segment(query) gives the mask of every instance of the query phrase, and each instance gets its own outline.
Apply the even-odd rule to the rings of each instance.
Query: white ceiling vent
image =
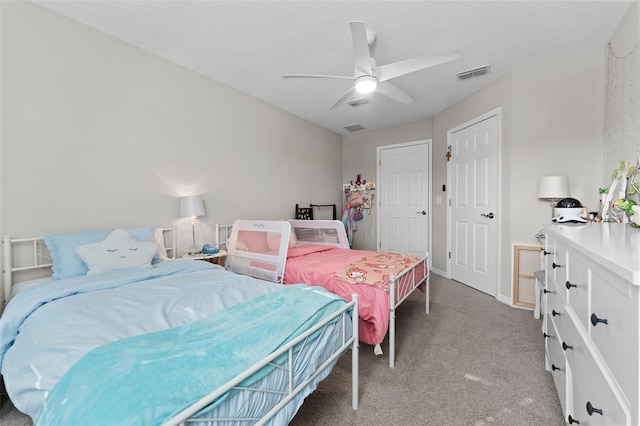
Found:
[[[487,65],[483,66],[461,72],[457,74],[458,81],[459,80],[464,80],[483,75],[487,74],[489,70],[490,66],[491,65]]]
[[[363,130],[366,128],[359,124],[351,124],[353,125],[349,125],[342,127],[346,130],[350,132],[354,132],[358,131]]]
[[[371,102],[367,99],[360,99],[352,101],[346,103],[352,107],[357,107],[366,104],[370,103]]]

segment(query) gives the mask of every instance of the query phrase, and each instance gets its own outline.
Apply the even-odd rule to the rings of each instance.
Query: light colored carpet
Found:
[[[356,411],[351,410],[351,354],[341,358],[333,371],[306,400],[291,424],[295,426],[310,425],[421,425],[525,426],[529,425],[560,426],[565,424],[551,375],[544,368],[544,344],[540,329],[541,322],[533,318],[532,312],[509,307],[474,289],[433,274],[431,278],[431,311],[429,315],[424,314],[424,294],[416,292],[406,300],[397,312],[396,367],[389,370],[387,355],[375,357],[371,346],[360,344],[360,408]],[[30,419],[16,411],[4,397],[0,410],[0,424],[7,426],[31,425]]]
[[[513,308],[469,287],[433,274],[431,278],[431,295],[430,314],[425,315],[423,294],[416,292],[405,301],[397,311],[396,362],[394,370],[387,367],[387,357],[375,357],[370,346],[360,344],[360,409],[354,412],[350,405],[350,358],[343,356],[332,372],[306,400],[291,424],[296,426],[311,425],[484,425],[524,426],[529,425],[559,426],[565,424],[551,375],[544,368],[544,344],[541,332],[541,321],[534,319],[531,311]]]

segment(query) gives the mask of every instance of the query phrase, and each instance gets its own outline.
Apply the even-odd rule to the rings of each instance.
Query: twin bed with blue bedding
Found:
[[[153,262],[142,267],[118,267],[87,274],[42,281],[13,295],[0,318],[0,369],[9,395],[16,408],[32,417],[37,424],[177,424],[188,418],[209,419],[229,419],[230,424],[246,419],[259,423],[285,424],[292,419],[303,401],[330,372],[337,359],[351,347],[355,374],[357,370],[357,333],[353,332],[351,316],[358,307],[319,288],[305,285],[285,286],[236,274],[206,262],[179,259]],[[357,408],[357,375],[353,375],[353,406]]]

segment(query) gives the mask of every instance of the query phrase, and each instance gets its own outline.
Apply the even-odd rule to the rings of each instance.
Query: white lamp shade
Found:
[[[204,215],[204,208],[203,201],[201,196],[188,196],[180,198],[180,217],[196,217]]]
[[[570,194],[569,189],[569,182],[567,176],[547,176],[541,178],[539,189],[538,198],[542,199],[557,200],[569,197]]]

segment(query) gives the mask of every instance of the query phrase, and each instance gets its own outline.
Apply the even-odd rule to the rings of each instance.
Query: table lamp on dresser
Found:
[[[551,216],[554,217],[554,207],[559,200],[570,196],[569,191],[569,182],[567,176],[547,176],[541,178],[539,188],[538,198],[550,201],[551,205]]]

